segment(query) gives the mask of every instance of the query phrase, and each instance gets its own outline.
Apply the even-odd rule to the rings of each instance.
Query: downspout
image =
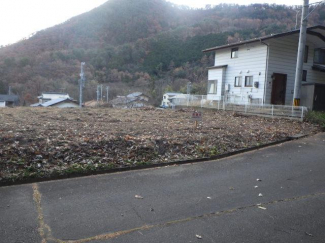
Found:
[[[265,45],[267,46],[267,51],[266,62],[266,66],[264,86],[264,92],[263,103],[265,106],[266,100],[266,93],[267,89],[268,77],[269,61],[269,44],[266,43],[261,40],[263,39],[260,39],[260,42]]]

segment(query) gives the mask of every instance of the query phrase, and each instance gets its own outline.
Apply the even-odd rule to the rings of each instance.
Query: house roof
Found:
[[[42,94],[50,94],[63,95],[69,95],[67,93],[57,92],[42,92]]]
[[[242,45],[257,42],[262,42],[266,40],[282,37],[295,34],[300,33],[300,29],[295,30],[277,34],[273,34],[266,36],[258,38],[251,39],[230,44],[219,46],[214,47],[203,50],[203,52],[208,52],[226,48]],[[325,35],[324,37],[325,31],[325,26],[319,25],[318,25],[311,27],[307,28],[307,34],[313,35],[318,37],[322,39],[325,43]]]
[[[137,100],[139,100],[135,97],[129,97],[121,96],[119,97],[118,97],[110,101],[109,103],[113,105],[122,105],[127,104],[131,102],[133,102]]]
[[[226,68],[229,66],[227,65],[221,65],[219,66],[215,66],[209,67],[206,69],[215,69]]]
[[[36,103],[29,106],[33,107],[41,107],[43,105],[40,103]]]
[[[47,107],[51,106],[64,102],[68,102],[77,103],[77,102],[70,98],[58,98],[60,99],[55,99],[44,103],[40,105],[43,107]]]
[[[141,92],[135,92],[133,93],[132,93],[126,96],[129,98],[134,97],[138,97],[144,94]]]
[[[0,95],[0,101],[13,102],[17,102],[19,101],[19,97],[16,95]]]

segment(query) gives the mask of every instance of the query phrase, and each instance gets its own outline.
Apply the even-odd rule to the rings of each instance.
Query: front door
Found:
[[[272,92],[271,99],[271,104],[278,105],[285,105],[286,86],[287,80],[287,75],[285,74],[280,74],[274,73],[273,76]]]
[[[314,99],[314,103],[313,110],[318,111],[325,111],[325,85],[317,84],[315,86]]]

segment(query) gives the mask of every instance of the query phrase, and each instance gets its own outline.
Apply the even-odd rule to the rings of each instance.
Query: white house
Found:
[[[42,104],[51,100],[62,99],[62,98],[69,99],[70,99],[70,98],[69,94],[65,93],[55,92],[45,92],[40,96],[38,96],[39,102],[41,104]]]
[[[208,85],[207,100],[220,100],[226,98],[228,101],[241,104],[252,103],[282,105],[293,105],[293,97],[299,35],[299,30],[294,30],[289,32],[281,33],[231,44],[209,48],[202,52],[215,52],[215,65],[208,70]],[[303,70],[303,78],[301,96],[301,105],[313,109],[318,110],[325,109],[325,26],[314,26],[307,29],[307,40]]]
[[[66,108],[75,108],[79,107],[79,104],[77,102],[70,98],[60,98],[58,99],[54,99],[44,103],[37,103],[30,106],[33,107],[49,107]]]

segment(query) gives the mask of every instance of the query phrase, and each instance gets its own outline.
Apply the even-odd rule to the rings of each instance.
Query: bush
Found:
[[[311,111],[306,115],[306,120],[312,123],[318,124],[322,126],[323,129],[325,129],[325,112],[321,112]]]

